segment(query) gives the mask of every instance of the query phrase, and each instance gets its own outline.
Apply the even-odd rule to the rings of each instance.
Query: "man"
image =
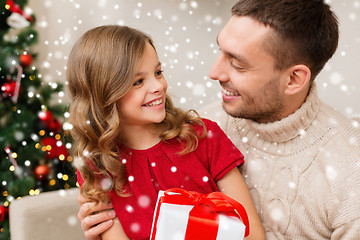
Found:
[[[337,48],[338,38],[338,26],[336,18],[327,5],[319,0],[288,1],[282,0],[270,1],[241,0],[232,9],[233,16],[218,36],[218,43],[221,50],[221,54],[211,70],[210,77],[219,81],[223,89],[223,107],[227,114],[219,107],[212,105],[204,116],[219,122],[222,128],[245,156],[245,165],[241,169],[265,228],[267,239],[360,239],[360,166],[360,131],[352,126],[350,121],[319,100],[314,79]]]
[[[265,229],[267,239],[360,239],[360,148],[360,131],[350,121],[319,100],[314,79],[335,52],[338,42],[338,23],[335,15],[322,0],[239,0],[232,9],[232,17],[220,33],[217,40],[221,53],[210,72],[210,78],[219,81],[223,89],[222,93],[223,99],[222,104],[213,104],[201,110],[202,115],[216,121],[245,156],[245,165],[240,169],[249,188]],[[79,212],[79,218],[84,219],[83,228],[89,239],[96,239],[100,231],[101,224],[91,229],[92,224],[111,218],[99,217],[85,218],[86,204]]]

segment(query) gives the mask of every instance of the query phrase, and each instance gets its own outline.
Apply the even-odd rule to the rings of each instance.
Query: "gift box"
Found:
[[[215,192],[208,194],[203,194],[176,188],[165,191],[160,191],[157,202],[154,214],[150,240],[229,240],[237,240],[244,239],[249,233],[249,224],[248,217],[244,208],[240,203],[220,192]]]

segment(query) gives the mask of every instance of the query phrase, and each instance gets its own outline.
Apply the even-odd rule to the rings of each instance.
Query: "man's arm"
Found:
[[[249,219],[249,223],[250,235],[245,239],[249,240],[252,239],[261,240],[265,240],[265,231],[262,224],[246,184],[241,175],[237,167],[232,169],[232,170],[225,174],[223,178],[217,181],[217,185],[220,191],[230,197],[234,199],[243,205],[247,213]]]
[[[101,234],[108,230],[113,224],[113,220],[116,216],[115,212],[111,203],[108,204],[102,203],[97,204],[88,199],[84,198],[80,193],[78,200],[80,207],[78,213],[78,218],[81,222],[81,226],[84,232],[85,237],[89,240],[101,240]]]
[[[332,234],[331,237],[332,240],[338,240],[343,239],[356,240],[360,239],[360,219],[358,219],[356,220],[350,221],[346,224],[344,224],[336,228]]]

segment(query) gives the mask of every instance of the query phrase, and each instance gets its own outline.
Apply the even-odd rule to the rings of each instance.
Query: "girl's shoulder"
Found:
[[[222,130],[217,123],[209,119],[205,118],[201,118],[201,119],[204,124],[204,126],[198,124],[194,124],[193,126],[198,136],[201,136],[204,131],[206,132],[206,136],[218,136],[219,134],[222,135],[224,134]],[[204,127],[205,125],[205,129]]]
[[[209,119],[205,118],[201,118],[205,125],[208,131],[209,130],[222,131],[217,123]]]
[[[201,120],[207,125],[216,124],[215,122],[207,118],[203,118],[202,116]]]

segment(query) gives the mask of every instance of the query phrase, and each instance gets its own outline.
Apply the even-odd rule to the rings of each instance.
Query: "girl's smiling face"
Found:
[[[119,110],[125,124],[124,127],[132,125],[145,125],[163,122],[165,115],[165,102],[167,87],[167,83],[162,73],[161,63],[159,62],[157,54],[153,47],[148,43],[147,43],[141,60],[136,71],[135,77],[133,80],[133,85],[129,91],[119,101]]]

